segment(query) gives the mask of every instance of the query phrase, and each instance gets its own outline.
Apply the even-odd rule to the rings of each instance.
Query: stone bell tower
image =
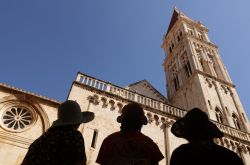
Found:
[[[178,107],[189,110],[190,109],[196,107],[200,108],[208,113],[210,119],[243,131],[249,132],[249,123],[246,115],[237,93],[228,73],[222,61],[218,51],[218,46],[217,46],[209,40],[208,34],[208,30],[199,20],[198,22],[191,19],[174,7],[173,14],[166,34],[163,41],[162,47],[165,52],[164,68],[166,76],[168,98],[171,104]]]

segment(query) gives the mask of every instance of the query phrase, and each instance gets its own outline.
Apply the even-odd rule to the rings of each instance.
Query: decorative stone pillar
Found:
[[[244,148],[242,146],[238,146],[237,149],[242,160],[245,165],[247,165],[247,162],[244,155]]]
[[[242,112],[238,103],[235,97],[235,95],[231,89],[229,87],[230,96],[231,96],[235,106],[238,114],[240,118],[241,125],[243,126],[243,130],[247,131],[246,130],[249,132],[248,127],[246,124],[244,117],[242,116]]]
[[[220,104],[221,104],[221,107],[223,111],[224,115],[222,116],[225,116],[226,123],[229,124],[229,120],[227,114],[226,116],[227,112],[225,108],[225,105],[223,100],[219,89],[218,90],[218,86],[217,83],[213,81],[213,83],[215,87],[216,92],[218,96]]]
[[[163,125],[164,136],[165,142],[165,153],[166,159],[165,157],[166,161],[166,165],[169,165],[170,163],[170,155],[171,157],[170,153],[169,134],[170,128],[172,124],[173,123],[169,121],[165,121]]]

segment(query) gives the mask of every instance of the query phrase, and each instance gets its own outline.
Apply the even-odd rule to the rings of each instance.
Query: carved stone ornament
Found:
[[[25,130],[30,127],[34,120],[34,115],[32,111],[27,108],[23,107],[19,107],[15,106],[17,107],[11,107],[7,109],[2,113],[1,120],[1,124],[3,128],[8,130],[10,131],[17,132],[21,132]]]

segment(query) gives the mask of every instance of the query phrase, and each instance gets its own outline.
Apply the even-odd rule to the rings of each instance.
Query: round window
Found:
[[[17,132],[22,131],[30,126],[33,122],[33,115],[31,111],[26,108],[22,107],[11,107],[4,111],[2,115],[2,123],[4,127],[10,130]]]

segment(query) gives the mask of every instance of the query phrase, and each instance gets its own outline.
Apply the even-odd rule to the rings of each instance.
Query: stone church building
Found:
[[[82,133],[85,139],[85,147],[89,165],[94,165],[101,144],[104,138],[110,134],[119,130],[119,125],[116,121],[117,116],[119,115],[123,106],[130,102],[136,102],[142,106],[148,119],[149,124],[143,127],[142,132],[153,139],[158,145],[165,158],[158,164],[163,165],[168,165],[171,154],[176,147],[187,142],[183,139],[177,138],[170,132],[171,125],[179,118],[184,116],[186,111],[194,107],[198,107],[206,112],[212,120],[225,135],[222,139],[214,139],[216,143],[225,147],[237,153],[243,160],[246,165],[250,165],[250,125],[240,100],[233,84],[219,54],[217,46],[209,40],[208,34],[208,30],[201,22],[192,20],[180,11],[175,8],[168,28],[162,44],[165,54],[165,59],[163,63],[163,67],[165,72],[167,85],[167,98],[155,89],[146,79],[129,85],[126,87],[121,87],[106,81],[78,72],[76,77],[71,86],[67,99],[76,100],[80,105],[83,111],[90,111],[95,113],[95,119],[91,122],[81,126],[79,129]],[[0,165],[17,165],[21,163],[25,155],[30,144],[50,127],[53,121],[57,119],[57,107],[61,102],[4,84],[0,83]]]

